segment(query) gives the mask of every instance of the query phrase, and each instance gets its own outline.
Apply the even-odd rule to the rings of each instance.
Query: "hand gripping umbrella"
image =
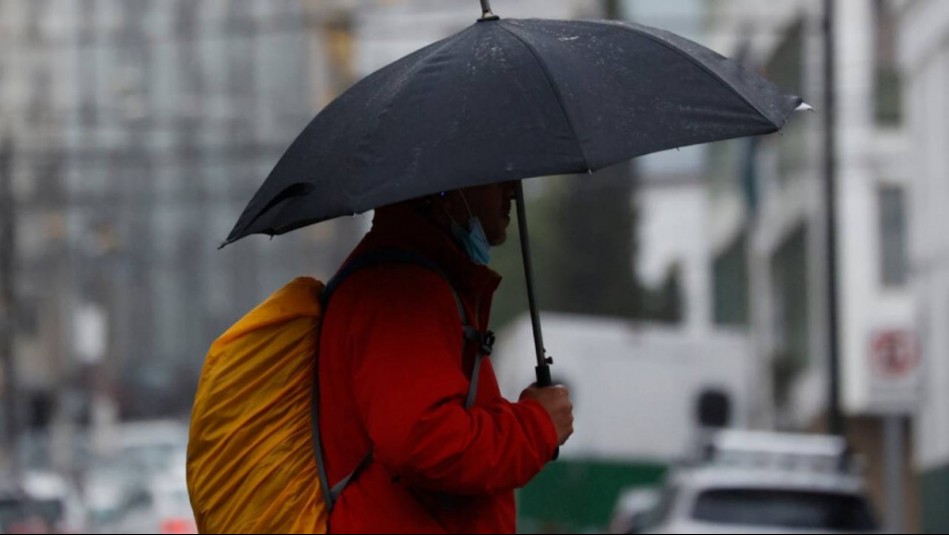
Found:
[[[487,0],[481,0],[483,16],[469,28],[402,58],[359,81],[320,112],[290,146],[240,216],[225,245],[254,233],[277,235],[318,222],[438,192],[536,176],[590,172],[644,154],[701,143],[776,132],[803,101],[705,47],[663,30],[622,22],[501,19],[492,13]],[[545,355],[534,292],[523,193],[518,182],[517,211],[537,357],[538,385],[550,385],[549,361]]]

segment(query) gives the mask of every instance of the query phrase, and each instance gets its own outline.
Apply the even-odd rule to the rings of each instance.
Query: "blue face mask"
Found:
[[[486,265],[490,262],[491,257],[490,248],[490,244],[484,232],[482,225],[477,217],[471,217],[469,220],[469,226],[470,230],[467,231],[453,220],[451,223],[451,231],[457,242],[465,249],[471,260],[477,264]]]

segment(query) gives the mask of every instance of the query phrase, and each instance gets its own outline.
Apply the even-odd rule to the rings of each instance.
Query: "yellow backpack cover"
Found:
[[[319,467],[323,464],[317,417],[316,365],[323,308],[336,288],[350,275],[363,268],[383,263],[408,263],[428,268],[450,282],[466,342],[479,344],[474,370],[485,355],[490,354],[494,334],[478,331],[469,325],[463,304],[449,277],[436,264],[413,252],[378,249],[347,263],[327,285],[308,277],[297,278],[262,302],[213,342],[202,369],[192,413],[187,462],[187,481],[192,508],[200,533],[328,533],[329,510],[344,488],[373,457],[370,450],[357,468],[335,485],[326,480]],[[478,374],[474,372],[464,407],[471,407],[477,390]]]
[[[200,533],[327,533],[328,510],[324,497],[312,445],[311,406],[321,313],[320,295],[324,284],[312,278],[300,277],[276,292],[237,322],[212,344],[203,368],[193,408],[187,462],[187,481],[192,506]]]

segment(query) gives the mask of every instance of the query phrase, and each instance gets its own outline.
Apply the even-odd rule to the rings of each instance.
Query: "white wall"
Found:
[[[685,454],[695,431],[695,398],[705,387],[718,387],[730,392],[733,399],[733,423],[738,427],[748,426],[748,392],[754,379],[749,372],[751,353],[747,337],[739,333],[719,332],[702,335],[690,334],[678,329],[618,320],[548,313],[541,313],[545,345],[554,361],[552,371],[555,381],[561,380],[570,388],[574,402],[575,433],[560,454],[566,458],[602,458],[668,461]],[[525,315],[499,334],[497,349],[492,357],[503,392],[510,399],[516,399],[523,388],[534,381],[535,353],[529,317]]]
[[[922,402],[917,415],[917,460],[923,469],[949,463],[949,233],[949,119],[949,3],[941,0],[917,0],[905,10],[900,29],[900,57],[907,83],[904,95],[912,148],[909,159],[913,168],[914,190],[911,200],[911,235],[912,257],[917,303],[916,314],[923,351],[924,384]]]
[[[661,177],[642,182],[638,194],[639,225],[637,229],[639,241],[638,262],[638,273],[645,284],[655,288],[662,283],[669,267],[675,263],[679,264],[684,303],[684,324],[689,331],[704,332],[711,327],[710,270],[708,236],[705,230],[707,195],[706,188],[699,178],[689,177],[681,181],[670,180],[666,177]]]

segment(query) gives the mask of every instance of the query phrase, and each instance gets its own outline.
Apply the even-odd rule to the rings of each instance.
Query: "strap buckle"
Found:
[[[479,333],[480,337],[480,344],[479,349],[482,354],[486,356],[490,356],[493,350],[493,346],[496,340],[495,333],[489,330],[483,333]]]
[[[478,345],[479,354],[487,356],[491,355],[496,338],[494,332],[489,330],[484,332],[476,330],[473,326],[465,326],[463,330],[464,337],[467,341],[477,343]]]

